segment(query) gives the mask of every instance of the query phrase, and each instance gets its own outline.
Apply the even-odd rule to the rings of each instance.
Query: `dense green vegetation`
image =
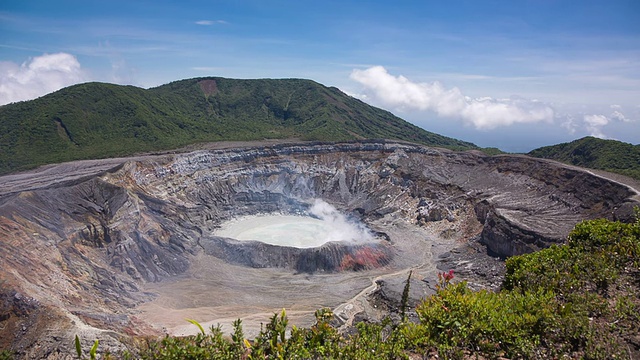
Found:
[[[144,359],[399,359],[418,358],[471,359],[479,358],[540,359],[572,358],[593,359],[635,359],[640,355],[640,216],[634,225],[597,219],[578,224],[568,237],[567,243],[530,254],[512,257],[507,260],[507,272],[500,292],[471,291],[465,282],[456,282],[452,272],[440,274],[437,292],[423,301],[416,309],[420,322],[411,323],[403,316],[401,322],[358,323],[354,335],[342,336],[330,323],[332,312],[326,308],[316,312],[317,323],[310,328],[289,327],[285,311],[275,314],[254,341],[245,340],[240,319],[234,325],[235,331],[227,338],[217,326],[208,332],[195,322],[201,331],[197,336],[173,337],[150,341],[138,356]],[[126,358],[131,354],[118,354]]]
[[[527,155],[537,157],[551,159],[574,165],[590,168],[603,170],[621,174],[640,179],[640,144],[634,145],[614,140],[605,140],[592,137],[587,137],[570,142],[539,148],[532,151]]]
[[[291,79],[238,80],[219,78],[198,78],[175,82],[147,90],[135,87],[100,83],[89,83],[72,86],[34,100],[0,106],[0,174],[34,167],[38,165],[79,159],[100,158],[130,155],[136,153],[172,149],[193,143],[226,140],[251,140],[297,138],[305,140],[338,141],[371,138],[399,139],[428,145],[459,149],[475,149],[475,145],[425,131],[385,111],[368,105],[343,93],[336,88],[329,88],[309,80]]]

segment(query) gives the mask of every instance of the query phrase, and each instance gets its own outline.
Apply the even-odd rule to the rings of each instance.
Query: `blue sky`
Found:
[[[338,88],[373,105],[382,107],[428,130],[487,146],[520,152],[589,135],[640,144],[640,1],[560,1],[546,0],[524,1],[231,1],[50,1],[4,0],[0,6],[0,104],[33,98],[77,82],[100,81],[151,87],[180,79],[204,76],[240,78],[306,78]]]

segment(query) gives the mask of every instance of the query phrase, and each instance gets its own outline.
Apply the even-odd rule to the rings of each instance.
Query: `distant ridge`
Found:
[[[177,81],[151,89],[94,82],[71,86],[34,100],[0,106],[0,174],[31,168],[39,165],[80,159],[101,158],[130,155],[136,153],[171,149],[195,143],[228,140],[252,140],[298,138],[304,140],[337,141],[379,138],[403,140],[426,145],[457,149],[478,149],[476,145],[426,131],[401,119],[386,111],[368,105],[343,93],[339,89],[326,87],[310,80],[296,79],[273,79],[243,80],[209,77]]]
[[[530,151],[528,155],[541,158],[551,159],[574,165],[617,173],[635,178],[640,180],[640,145],[634,145],[614,140],[605,140],[593,137],[586,137],[567,143],[543,147]]]

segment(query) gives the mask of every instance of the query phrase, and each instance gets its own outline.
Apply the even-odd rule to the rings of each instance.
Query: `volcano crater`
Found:
[[[471,241],[478,241],[499,258],[534,251],[564,240],[577,221],[599,217],[632,220],[639,192],[633,187],[578,168],[516,155],[488,156],[478,152],[459,152],[389,141],[365,141],[348,143],[308,143],[216,149],[124,159],[60,164],[28,173],[5,176],[0,179],[0,235],[3,239],[0,261],[5,289],[11,289],[14,302],[28,301],[44,310],[0,320],[0,336],[23,348],[52,347],[46,342],[61,329],[69,329],[69,345],[73,334],[83,331],[90,337],[100,333],[102,344],[120,346],[119,334],[106,341],[104,331],[149,335],[162,329],[175,334],[193,332],[183,318],[195,318],[205,325],[219,323],[227,328],[237,318],[243,319],[248,337],[276,311],[287,307],[292,324],[311,325],[315,309],[329,306],[344,325],[350,325],[358,312],[372,318],[383,316],[367,298],[384,279],[385,294],[400,293],[409,271],[413,271],[411,297],[417,299],[433,292],[433,280],[442,269],[442,258]],[[319,213],[333,219],[331,225],[340,235],[349,232],[337,226],[342,220],[355,225],[356,238],[323,237],[315,243],[270,242],[264,229],[244,239],[223,232],[229,223],[258,215],[293,217],[299,222],[322,219],[311,211],[319,198],[323,202]],[[462,259],[446,266],[469,270],[475,267],[474,261]],[[24,324],[41,324],[17,340],[14,336]],[[290,223],[279,234],[293,232]]]

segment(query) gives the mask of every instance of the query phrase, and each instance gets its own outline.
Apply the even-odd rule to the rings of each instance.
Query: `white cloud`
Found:
[[[460,118],[473,125],[478,129],[488,129],[520,123],[553,122],[554,112],[552,108],[542,102],[520,98],[497,99],[489,97],[477,98],[471,98],[463,95],[457,87],[446,89],[440,82],[426,83],[415,83],[402,76],[392,76],[383,66],[376,66],[363,70],[353,70],[350,78],[364,85],[366,92],[371,92],[374,98],[386,105],[402,109],[404,108],[434,111],[441,117]]]
[[[623,122],[631,122],[631,119],[627,118],[624,114],[617,110],[613,112],[610,117],[613,120],[615,120]]]
[[[605,139],[608,137],[603,133],[601,128],[609,123],[609,119],[603,115],[599,115],[593,114],[591,115],[585,115],[583,119],[586,125],[587,130],[589,131],[591,136],[600,138]]]
[[[566,114],[568,115],[564,115],[564,120],[561,124],[562,127],[566,129],[568,133],[572,135],[575,134],[578,127],[576,123],[575,118],[571,115]]]
[[[200,21],[196,21],[195,24],[200,25],[206,26],[210,26],[216,24],[226,24],[227,22],[223,20],[198,20]]]
[[[611,138],[603,133],[603,127],[607,126],[613,122],[631,123],[632,121],[619,111],[615,110],[610,116],[606,116],[601,114],[590,114],[584,115],[583,120],[585,129],[588,131],[590,135],[596,137],[604,139]]]
[[[75,56],[65,53],[58,53],[54,54],[46,54],[32,58],[20,65],[12,62],[0,62],[0,105],[19,101],[28,100],[35,98],[60,89],[67,86],[88,80],[88,76],[81,68],[81,66]]]

